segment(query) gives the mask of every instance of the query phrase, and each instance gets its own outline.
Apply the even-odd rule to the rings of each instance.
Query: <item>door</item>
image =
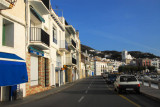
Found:
[[[31,70],[30,74],[31,78],[30,76],[31,82],[30,86],[31,85],[32,86],[38,85],[38,57],[36,56],[31,56]]]
[[[63,71],[61,69],[60,74],[60,84],[63,85]]]

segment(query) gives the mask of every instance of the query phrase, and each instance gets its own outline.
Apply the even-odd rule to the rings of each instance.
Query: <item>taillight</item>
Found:
[[[117,86],[120,87],[120,84]]]
[[[140,84],[138,84],[138,87],[140,87]]]

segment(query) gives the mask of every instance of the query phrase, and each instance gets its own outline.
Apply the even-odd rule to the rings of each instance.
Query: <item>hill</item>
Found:
[[[117,51],[108,51],[110,50],[100,51],[96,50],[88,46],[81,44],[81,51],[84,52],[87,50],[89,54],[91,54],[95,56],[98,56],[104,58],[104,57],[110,59],[112,59],[120,61],[122,60],[121,57],[121,52]],[[150,53],[146,53],[138,51],[130,51],[127,53],[131,54],[132,57],[137,58],[150,58],[151,59],[156,58],[160,58],[160,57]]]

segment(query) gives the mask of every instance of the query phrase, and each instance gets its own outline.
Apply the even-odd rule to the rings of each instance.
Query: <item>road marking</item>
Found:
[[[142,107],[140,105],[132,101],[126,97],[120,94],[118,94],[120,97],[126,100],[137,107]],[[112,91],[112,90],[108,85],[107,87],[108,89]]]
[[[120,94],[118,94],[120,97],[126,100],[137,107],[142,107],[140,105],[132,101],[126,97]]]
[[[90,87],[91,86],[88,86],[88,90]]]
[[[84,96],[83,96],[78,100],[79,104],[84,98]]]
[[[88,90],[86,90],[85,92],[87,95],[88,91]]]

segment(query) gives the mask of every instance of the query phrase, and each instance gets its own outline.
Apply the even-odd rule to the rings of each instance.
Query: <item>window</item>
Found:
[[[137,81],[137,79],[133,76],[121,76],[120,78],[120,82],[130,82]]]
[[[3,19],[2,33],[2,45],[5,46],[14,47],[14,23],[9,21],[5,19]]]
[[[57,32],[55,27],[53,27],[53,42],[57,44]]]

